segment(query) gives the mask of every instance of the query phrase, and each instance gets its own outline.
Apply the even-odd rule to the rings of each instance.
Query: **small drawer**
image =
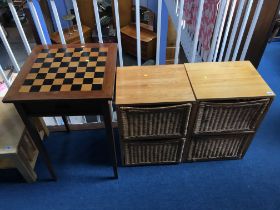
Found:
[[[120,134],[122,139],[129,140],[152,139],[175,138],[184,138],[187,133],[188,122],[191,110],[192,104],[183,104],[179,105],[160,107],[118,107],[118,121]]]
[[[140,165],[163,164],[177,163],[181,162],[181,159],[185,141],[185,139],[174,139],[172,140],[160,140],[152,141],[148,140],[136,141],[123,141],[122,143],[123,147],[122,151],[123,155],[123,164],[126,166]]]
[[[18,147],[17,152],[19,156],[25,163],[29,165],[33,168],[35,167],[35,163],[36,163],[39,151],[33,142],[29,133],[25,130],[22,136]]]
[[[246,131],[254,131],[259,121],[265,112],[268,105],[271,99],[262,99],[260,100],[242,101],[219,103],[221,102],[200,102],[197,117],[194,130],[196,134],[202,133],[213,132],[223,132]]]
[[[77,100],[70,103],[63,101],[54,101],[56,102],[49,101],[43,102],[45,103],[39,102],[30,102],[22,104],[25,110],[28,114],[28,115],[35,116],[58,116],[65,115],[69,116],[90,115],[98,115],[102,113],[102,107],[104,106],[104,102],[100,101],[96,101],[90,100],[84,101],[80,100],[80,101]],[[81,109],[77,109],[77,107],[84,107]],[[95,106],[94,110],[93,111],[92,106]]]
[[[192,161],[206,160],[225,159],[237,159],[242,158],[246,151],[247,146],[250,142],[253,135],[251,134],[226,134],[222,135],[200,135],[194,136],[190,142],[190,145],[186,148],[187,154],[187,160]]]

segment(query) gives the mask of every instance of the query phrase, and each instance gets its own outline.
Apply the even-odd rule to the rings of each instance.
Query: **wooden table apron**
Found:
[[[77,44],[73,45],[62,45],[40,46],[35,47],[23,66],[21,71],[6,95],[3,102],[14,104],[32,138],[44,160],[53,179],[57,179],[55,172],[53,168],[48,154],[32,121],[32,117],[51,116],[68,116],[91,115],[100,115],[104,116],[104,120],[106,132],[109,142],[112,159],[112,164],[114,172],[114,177],[118,178],[117,166],[117,162],[112,124],[111,109],[111,102],[113,97],[116,66],[116,59],[117,49],[116,44],[87,44],[83,45]],[[81,55],[91,48],[107,49],[106,59],[103,74],[103,87],[99,90],[73,91],[59,92],[42,92],[20,93],[19,91],[38,55],[42,49],[53,49],[55,48],[71,48],[80,49]],[[79,66],[77,71],[76,74],[79,74]],[[96,69],[100,68],[100,66],[96,65]],[[82,48],[86,51],[81,50]],[[41,70],[46,70],[45,68]]]

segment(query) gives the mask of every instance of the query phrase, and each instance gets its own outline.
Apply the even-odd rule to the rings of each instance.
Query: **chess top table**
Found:
[[[77,45],[52,45],[47,47],[39,46],[36,47],[26,61],[22,68],[20,73],[4,99],[4,102],[11,102],[24,100],[28,101],[47,100],[83,99],[92,99],[101,98],[108,99],[112,98],[114,83],[116,59],[116,49],[114,44],[104,44],[100,46],[95,44]]]
[[[47,153],[30,118],[30,117],[45,116],[97,115],[104,115],[105,127],[110,141],[110,145],[113,157],[113,164],[115,177],[117,177],[117,170],[114,139],[113,137],[111,121],[111,102],[113,97],[114,91],[117,51],[116,44],[73,44],[69,45],[62,45],[40,46],[35,47],[23,66],[19,74],[3,100],[6,103],[14,103],[25,124],[41,154],[45,159],[53,178],[56,178],[55,174],[50,163]]]

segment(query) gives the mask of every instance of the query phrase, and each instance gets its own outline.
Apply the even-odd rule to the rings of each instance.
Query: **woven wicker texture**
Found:
[[[218,103],[202,102],[200,103],[195,128],[195,133],[216,132],[239,131],[243,131],[254,130],[260,117],[263,115],[270,100],[271,99],[260,99],[262,100],[249,101],[226,103]]]
[[[191,142],[189,151],[188,160],[201,160],[218,159],[235,158],[239,158],[243,155],[244,151],[243,150],[243,146],[247,144],[247,143],[250,139],[250,135],[246,134],[238,134],[236,135],[230,135],[208,136],[195,136],[193,140]]]
[[[172,140],[166,140],[148,141],[144,140],[140,141],[127,141],[123,142],[124,151],[124,165],[135,165],[156,164],[177,163],[181,162],[181,159],[184,146],[185,139],[176,139]]]
[[[184,104],[180,105],[161,107],[144,108],[132,107],[119,107],[118,112],[118,119],[121,137],[126,140],[131,139],[152,139],[175,138],[183,138],[186,136],[187,130],[188,121],[191,109],[192,104]]]

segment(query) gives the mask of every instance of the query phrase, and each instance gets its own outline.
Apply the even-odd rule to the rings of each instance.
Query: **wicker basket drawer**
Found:
[[[222,103],[216,102],[202,102],[200,103],[196,122],[194,131],[197,135],[199,133],[216,132],[242,131],[251,131],[255,129],[257,124],[261,117],[264,113],[269,103],[270,99],[263,99],[259,100],[238,102],[230,102]]]
[[[120,134],[122,139],[130,140],[135,139],[148,139],[179,138],[183,138],[186,136],[187,130],[188,121],[192,105],[190,104],[185,104],[181,105],[178,105],[162,107],[118,107],[118,118]]]
[[[138,165],[160,164],[177,163],[181,162],[181,159],[185,141],[185,139],[175,139],[171,140],[157,140],[153,141],[149,140],[135,141],[126,141],[122,142],[123,164],[127,166]]]
[[[244,154],[246,150],[248,143],[250,143],[253,134],[237,134],[229,135],[198,135],[194,137],[190,142],[188,149],[187,159],[193,161],[203,160],[226,159],[236,159],[241,158]]]

